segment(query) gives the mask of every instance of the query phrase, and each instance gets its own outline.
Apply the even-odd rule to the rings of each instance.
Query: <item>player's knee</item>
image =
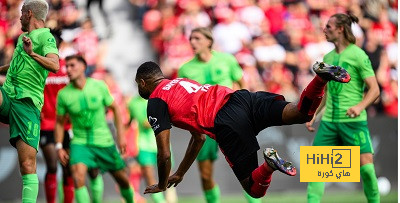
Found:
[[[85,185],[85,174],[77,172],[74,172],[73,176],[74,182],[76,186],[76,188],[77,188],[81,187]]]
[[[36,173],[36,169],[35,160],[27,159],[21,162],[20,163],[20,170],[22,175],[29,174],[31,174]]]

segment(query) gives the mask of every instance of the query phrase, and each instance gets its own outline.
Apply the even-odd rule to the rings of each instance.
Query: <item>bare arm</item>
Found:
[[[171,167],[171,162],[170,141],[170,131],[169,129],[161,131],[159,134],[156,135],[157,149],[157,161],[158,171],[159,183],[154,185],[149,186],[146,188],[144,193],[154,193],[161,192],[165,190],[166,190],[168,182],[168,177],[170,173]]]
[[[55,73],[59,70],[59,58],[57,54],[51,53],[47,54],[46,56],[42,56],[34,52],[33,52],[31,39],[25,36],[24,36],[22,40],[23,40],[23,47],[26,53],[32,57],[35,60],[43,67],[47,70],[52,72]]]
[[[10,66],[10,64],[5,64],[7,65],[0,66],[0,73],[6,73],[8,70]]]
[[[118,146],[122,155],[123,154],[126,152],[126,145],[127,145],[125,136],[124,135],[124,127],[121,118],[122,116],[118,107],[115,101],[113,101],[113,103],[108,107],[113,111],[114,117],[114,121],[117,133],[117,140]]]
[[[318,108],[316,110],[316,112],[315,112],[311,121],[305,123],[305,125],[308,131],[313,132],[315,131],[315,128],[313,126],[314,123],[316,118],[321,112],[324,108],[326,104],[327,92],[327,85],[325,88],[325,93]]]
[[[62,145],[64,137],[64,124],[66,120],[67,115],[62,116],[58,115],[57,114],[56,121],[54,132],[55,139],[56,145],[57,154],[60,161],[62,165],[66,166],[68,162],[69,158],[68,154],[67,153],[62,147]],[[57,145],[61,145],[61,149],[60,147],[57,147]]]
[[[198,133],[194,132],[191,132],[192,136],[187,148],[185,155],[179,166],[177,170],[168,180],[168,187],[174,186],[175,187],[182,181],[184,176],[196,158],[206,139],[205,135],[203,134]]]
[[[368,89],[367,92],[361,102],[357,104],[358,105],[352,107],[347,110],[346,115],[350,116],[351,117],[356,117],[360,115],[361,111],[362,111],[371,104],[378,98],[380,93],[377,81],[375,76],[372,76],[365,79],[364,80],[365,84],[366,83]]]

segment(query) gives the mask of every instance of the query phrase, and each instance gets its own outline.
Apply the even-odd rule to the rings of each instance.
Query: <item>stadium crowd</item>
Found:
[[[374,116],[378,111],[397,118],[397,74],[397,21],[398,5],[397,0],[374,0],[370,1],[354,0],[340,0],[336,1],[324,0],[248,0],[244,1],[232,0],[220,0],[216,1],[204,0],[180,0],[172,1],[154,0],[148,1],[130,0],[135,16],[134,22],[140,23],[143,29],[147,33],[153,49],[157,54],[164,73],[170,78],[174,78],[180,66],[194,56],[188,39],[192,29],[199,27],[211,27],[214,35],[214,49],[235,55],[244,72],[245,85],[250,91],[264,90],[284,95],[289,102],[297,100],[301,91],[313,76],[311,65],[316,61],[321,61],[323,55],[333,49],[333,45],[326,41],[322,29],[331,14],[341,12],[350,12],[356,15],[360,20],[359,24],[353,24],[353,31],[357,38],[357,44],[367,53],[370,58],[382,92],[379,102],[369,109],[369,115]],[[100,37],[94,29],[86,8],[79,8],[74,0],[49,0],[50,10],[46,27],[61,29],[64,42],[60,45],[60,57],[64,57],[76,53],[83,55],[88,63],[87,75],[91,75],[96,70],[102,72],[105,68],[102,62],[106,53],[105,37]],[[0,0],[0,64],[7,64],[11,59],[17,38],[21,32],[19,18],[23,0]]]

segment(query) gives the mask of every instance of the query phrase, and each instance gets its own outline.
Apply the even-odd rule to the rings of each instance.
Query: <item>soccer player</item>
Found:
[[[89,169],[96,168],[100,168],[103,172],[107,171],[111,174],[119,185],[121,194],[126,202],[133,202],[133,191],[129,184],[128,177],[124,170],[125,164],[116,148],[110,129],[108,128],[105,116],[105,108],[108,107],[113,111],[117,133],[118,146],[122,153],[125,153],[126,145],[126,141],[123,132],[123,128],[120,116],[120,112],[105,83],[85,76],[86,62],[81,56],[75,55],[66,57],[67,74],[71,82],[60,91],[57,97],[57,114],[55,132],[56,145],[62,145],[64,134],[63,126],[68,115],[72,123],[72,128],[74,136],[71,141],[70,150],[70,158],[62,147],[58,148],[57,152],[60,162],[65,166],[69,160],[75,185],[75,195],[78,203],[85,203],[89,202],[89,194],[85,186],[86,174]]]
[[[320,126],[313,142],[313,146],[360,146],[360,172],[363,182],[364,192],[369,202],[379,202],[380,198],[377,184],[377,180],[373,163],[373,150],[367,123],[367,116],[365,108],[376,100],[379,95],[379,88],[369,59],[363,50],[355,45],[355,37],[351,30],[351,23],[358,23],[358,18],[352,14],[348,15],[344,14],[336,14],[331,16],[324,30],[327,41],[334,43],[335,49],[325,55],[323,61],[327,63],[342,67],[347,70],[352,79],[348,84],[343,84],[332,81],[327,84],[327,96],[317,111],[317,113],[326,105],[326,109],[322,118]],[[324,183],[314,182],[310,182],[307,189],[308,197],[308,202],[320,202],[324,191]],[[310,132],[314,131],[313,125],[315,117],[309,122],[305,124]],[[369,88],[364,96],[365,84]]]
[[[0,120],[2,123],[9,124],[10,132],[10,144],[17,149],[18,156],[23,185],[22,194],[22,202],[36,202],[39,182],[36,172],[36,154],[38,150],[40,127],[40,112],[43,105],[43,93],[45,82],[49,72],[57,72],[59,68],[59,64],[58,51],[55,40],[49,29],[44,27],[46,18],[48,11],[48,3],[44,0],[26,0],[22,6],[20,19],[21,23],[21,28],[24,33],[20,35],[10,64],[1,67],[0,72],[7,71],[5,84],[0,88],[1,92],[0,101]]]
[[[200,27],[192,30],[190,37],[190,42],[195,55],[195,57],[181,66],[178,72],[178,77],[193,79],[203,85],[205,84],[216,85],[216,84],[232,88],[236,82],[241,87],[243,83],[242,78],[244,73],[233,55],[212,50],[213,38],[210,29],[204,27]],[[218,151],[218,145],[216,141],[207,136],[206,135],[206,140],[198,155],[197,160],[201,178],[202,187],[207,203],[213,203],[220,202],[220,191],[218,186],[213,179],[213,162],[217,159]],[[262,200],[253,198],[244,191],[245,196],[248,201],[253,203],[260,202]]]
[[[54,132],[54,128],[56,120],[56,115],[55,111],[56,103],[56,97],[59,90],[70,82],[66,73],[65,62],[64,58],[60,58],[59,65],[60,63],[60,70],[56,73],[49,73],[44,89],[44,104],[40,116],[41,120],[40,124],[40,148],[41,148],[45,159],[47,172],[46,170],[44,188],[45,186],[46,201],[49,203],[53,203],[56,201],[57,179],[57,155],[55,147]],[[63,173],[63,182],[64,202],[67,203],[73,202],[74,192],[74,188],[72,176],[68,165],[62,167]],[[70,139],[68,131],[70,128],[70,124],[64,125],[64,134],[63,147],[69,152],[69,143]],[[52,30],[51,32],[55,37],[57,48],[61,42],[61,34],[60,30]]]
[[[154,185],[156,181],[153,167],[157,164],[157,147],[155,137],[150,125],[147,119],[147,101],[139,96],[136,96],[129,101],[128,107],[130,116],[130,120],[136,120],[138,124],[139,135],[138,140],[138,146],[139,150],[137,160],[141,168],[142,173],[145,179],[147,186]],[[156,203],[165,203],[166,201],[162,193],[151,194],[152,199]]]
[[[316,76],[303,93],[298,104],[286,102],[283,96],[265,92],[252,93],[246,90],[233,91],[229,88],[221,86],[202,85],[192,80],[179,78],[174,80],[165,79],[158,65],[153,62],[145,62],[138,68],[135,80],[138,85],[139,94],[144,98],[149,99],[147,108],[148,120],[155,134],[158,151],[157,157],[159,182],[145,189],[145,193],[155,193],[163,191],[168,187],[178,185],[182,180],[185,174],[196,158],[205,140],[205,134],[216,140],[227,161],[246,192],[251,196],[257,198],[264,196],[271,181],[273,171],[278,170],[288,175],[296,175],[296,170],[291,163],[281,159],[273,148],[266,148],[263,153],[266,162],[258,167],[257,152],[259,148],[256,136],[260,131],[270,126],[285,125],[310,121],[322,98],[327,81],[332,80],[347,82],[350,78],[345,70],[341,68],[333,68],[322,63],[315,63],[314,70],[321,76]],[[177,170],[172,176],[168,177],[171,168],[169,144],[171,123],[175,126],[190,131],[192,135],[186,153]]]

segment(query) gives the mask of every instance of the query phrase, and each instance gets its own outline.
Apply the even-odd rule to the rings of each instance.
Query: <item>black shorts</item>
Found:
[[[283,125],[282,120],[282,114],[284,107],[290,102],[286,102],[283,96],[266,92],[258,92],[254,93],[246,90],[240,90],[233,93],[228,101],[219,111],[216,116],[214,123],[214,132],[220,148],[233,170],[236,176],[240,181],[250,176],[251,172],[258,166],[257,159],[257,152],[260,148],[258,143],[256,137],[260,131],[270,126],[278,126]]]
[[[54,131],[50,131],[42,130],[40,132],[40,147],[43,147],[49,144],[55,144],[54,133]],[[63,147],[65,149],[69,149],[70,147],[70,136],[69,132],[65,130],[64,132]]]

